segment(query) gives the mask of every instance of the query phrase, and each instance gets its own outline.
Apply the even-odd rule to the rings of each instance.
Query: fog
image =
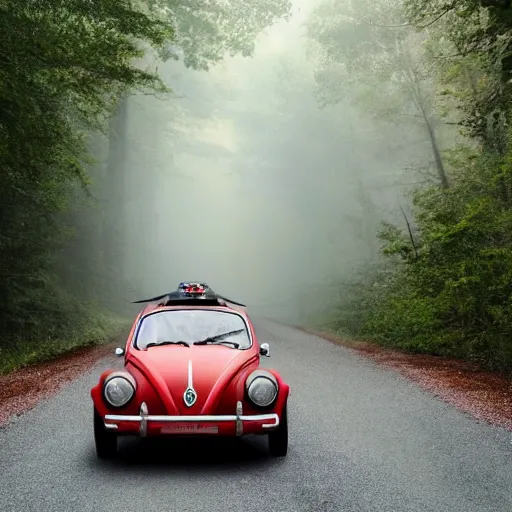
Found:
[[[406,192],[415,179],[405,169],[417,148],[404,143],[406,127],[385,127],[348,102],[320,109],[315,88],[315,73],[318,63],[304,26],[312,7],[321,2],[295,1],[292,20],[280,22],[259,36],[253,58],[229,57],[206,72],[187,69],[180,61],[154,62],[172,94],[164,96],[136,95],[128,99],[122,163],[125,178],[118,184],[118,197],[109,198],[123,228],[124,260],[119,263],[131,287],[127,302],[173,290],[181,280],[206,280],[217,292],[247,304],[251,313],[296,321],[326,305],[329,295],[321,292],[324,287],[331,291],[361,263],[377,258],[380,246],[375,234],[382,220],[404,223],[400,205],[408,212]]]

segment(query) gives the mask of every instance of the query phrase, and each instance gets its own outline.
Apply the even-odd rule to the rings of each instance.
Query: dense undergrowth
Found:
[[[407,219],[400,225],[384,224],[379,235],[382,245],[382,255],[376,263],[357,270],[351,280],[341,284],[342,299],[336,307],[315,323],[347,336],[376,341],[383,345],[409,351],[471,359],[495,369],[512,371],[512,149],[510,75],[512,42],[512,13],[508,2],[483,2],[468,0],[462,2],[411,0],[395,3],[393,24],[387,17],[387,0],[358,5],[367,18],[357,20],[358,12],[334,22],[317,13],[315,37],[326,50],[328,60],[345,69],[359,71],[358,79],[367,84],[377,76],[386,89],[386,94],[402,94],[399,110],[379,112],[381,122],[394,123],[410,114],[423,125],[431,147],[437,181],[416,190],[412,199],[414,218]],[[444,137],[449,149],[441,151],[438,139],[441,129],[449,125],[459,127],[459,137]],[[376,89],[373,96],[366,94],[362,100],[368,110],[377,113],[383,92]],[[320,85],[326,98],[338,85],[319,74]],[[348,32],[352,42],[341,48],[335,44]],[[368,76],[364,65],[370,63],[373,76]],[[353,36],[362,32],[361,40]]]
[[[128,332],[131,321],[100,306],[90,303],[77,303],[74,311],[64,309],[63,313],[66,319],[61,328],[49,332],[45,324],[41,333],[31,325],[26,333],[22,327],[15,337],[9,337],[9,344],[0,348],[0,375],[5,374],[32,364],[45,362],[77,349],[92,347],[113,341],[119,335]]]

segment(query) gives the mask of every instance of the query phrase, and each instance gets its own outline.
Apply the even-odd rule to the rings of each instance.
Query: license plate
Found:
[[[160,433],[165,434],[218,434],[218,426],[200,425],[176,425],[170,424],[162,427]]]

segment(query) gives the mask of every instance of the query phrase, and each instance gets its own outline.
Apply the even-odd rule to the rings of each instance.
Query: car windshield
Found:
[[[251,347],[251,342],[245,321],[238,314],[206,309],[198,309],[196,310],[168,310],[150,314],[142,320],[134,343],[135,347],[144,350],[150,345],[161,344],[168,342],[184,342],[190,345],[196,342],[208,340],[208,343],[222,344],[230,348],[244,349]]]

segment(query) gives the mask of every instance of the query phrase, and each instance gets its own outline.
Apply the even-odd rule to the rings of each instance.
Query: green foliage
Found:
[[[512,65],[510,54],[512,47],[512,13],[506,2],[486,0],[465,0],[461,2],[454,2],[450,0],[438,0],[433,2],[422,0],[405,0],[405,13],[410,22],[419,26],[427,26],[440,36],[435,40],[431,40],[429,45],[436,59],[442,83],[447,86],[443,94],[454,99],[455,107],[460,110],[459,117],[467,135],[480,140],[486,145],[488,150],[503,152],[506,145],[506,112],[510,105],[512,88],[509,82]]]
[[[466,138],[465,144],[456,144],[442,156],[450,166],[450,187],[431,186],[417,190],[413,197],[414,227],[383,224],[379,237],[383,244],[382,253],[393,270],[392,274],[367,274],[356,294],[345,292],[333,325],[339,330],[347,330],[354,335],[404,350],[475,359],[497,369],[512,370],[512,161],[511,101],[509,77],[512,34],[512,19],[509,2],[492,1],[406,0],[397,25],[418,29],[422,51],[430,66],[432,103],[443,117],[460,125]],[[357,33],[367,40],[359,45],[370,45],[372,36],[384,47],[388,44],[389,34],[381,34],[371,24]],[[355,56],[344,48],[341,62],[352,65]],[[376,295],[365,283],[369,280],[381,286],[382,293]],[[357,310],[356,322],[346,314],[351,308]]]
[[[399,289],[401,276],[397,271],[397,267],[393,262],[382,260],[377,263],[369,263],[361,266],[353,271],[350,278],[342,280],[339,285],[340,300],[329,310],[312,320],[315,327],[324,328],[348,338],[357,339],[363,337],[363,330],[370,317],[379,303],[393,291]]]
[[[256,36],[279,19],[290,17],[291,0],[214,0],[206,2],[201,0],[150,0],[149,4],[153,12],[161,13],[162,17],[170,22],[175,29],[175,38],[172,45],[168,45],[160,55],[165,58],[183,59],[186,66],[197,69],[208,70],[210,66],[220,61],[227,55],[236,55],[249,56],[253,54]]]
[[[2,326],[2,344],[7,343],[6,333],[16,333],[20,323],[25,321],[26,311],[30,311],[30,322],[44,321],[47,325],[65,329],[63,314],[66,310],[56,296],[58,280],[50,272],[61,245],[71,233],[60,215],[68,209],[71,190],[75,183],[88,185],[86,143],[89,130],[100,128],[120,96],[135,87],[163,89],[157,77],[133,66],[133,59],[142,55],[137,39],[142,39],[157,48],[173,35],[168,26],[132,8],[129,1],[100,0],[86,3],[79,1],[17,0],[3,2],[0,7],[0,28],[2,36],[0,83],[0,307]]]
[[[46,308],[48,313],[53,316],[56,314],[56,306],[60,306],[59,315],[60,329],[51,328],[50,319],[43,321],[39,320],[36,325],[19,325],[15,334],[3,333],[4,338],[0,346],[0,375],[5,374],[25,366],[50,360],[66,353],[80,348],[96,346],[111,341],[116,336],[128,331],[131,321],[119,316],[115,315],[92,303],[86,304],[76,301],[75,297],[69,294],[64,295],[60,288],[56,290],[59,295],[58,299],[52,302],[52,308]]]
[[[383,253],[393,258],[398,286],[390,287],[367,310],[358,333],[387,345],[411,351],[477,359],[496,368],[507,369],[512,367],[512,250],[512,206],[503,200],[502,188],[504,179],[508,190],[512,184],[510,156],[499,161],[490,159],[484,152],[475,162],[471,152],[466,162],[460,149],[459,161],[465,177],[449,190],[434,187],[417,191],[414,202],[419,236],[415,241],[416,257],[407,230],[387,225],[379,235],[384,242]]]
[[[432,92],[428,86],[432,73],[431,65],[427,58],[423,44],[425,36],[419,33],[405,23],[402,3],[389,0],[350,2],[343,0],[330,0],[316,9],[308,22],[308,35],[322,51],[323,59],[317,69],[318,93],[322,103],[326,105],[344,100],[354,101],[370,113],[387,120],[399,119],[417,123],[421,121],[412,114],[432,115]]]

